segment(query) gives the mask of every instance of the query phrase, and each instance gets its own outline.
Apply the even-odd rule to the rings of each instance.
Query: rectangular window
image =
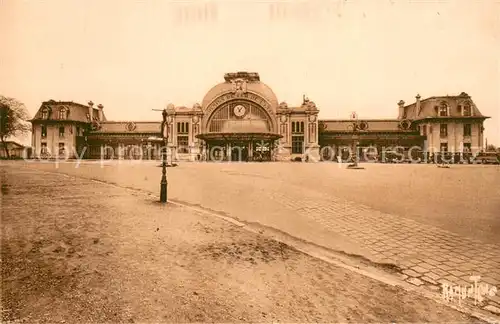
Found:
[[[292,136],[292,154],[303,154],[304,152],[304,136],[296,135],[294,136]]]
[[[440,146],[440,152],[444,153],[448,152],[448,144],[446,143],[441,143]]]
[[[447,137],[448,135],[448,131],[447,131],[448,129],[447,124],[441,124],[440,127],[440,137]]]
[[[178,153],[189,153],[189,137],[184,135],[180,135],[182,136],[177,136],[177,141]]]
[[[422,128],[422,132],[423,136],[427,136],[427,125],[423,125]]]
[[[471,124],[464,124],[463,135],[466,136],[471,136]]]
[[[303,120],[302,122],[297,121],[293,121],[292,124],[292,133],[299,134],[304,134],[304,124]]]
[[[472,115],[472,111],[471,106],[467,104],[463,108],[463,116],[470,116]]]
[[[48,110],[46,109],[45,108],[42,112],[42,119],[48,119]]]
[[[42,125],[41,128],[41,137],[43,138],[47,137],[47,127],[44,125]]]
[[[471,151],[471,143],[464,143],[463,146],[463,152],[466,153],[470,153]]]
[[[80,127],[77,126],[76,129],[76,136],[80,136]]]
[[[66,127],[62,126],[60,127],[59,128],[59,137],[64,137],[65,135],[65,128]]]
[[[64,155],[65,153],[65,144],[63,143],[59,143],[59,155]]]
[[[448,115],[448,107],[445,105],[441,105],[439,108],[439,116],[443,116],[444,117]]]
[[[177,133],[180,134],[188,134],[189,132],[189,123],[187,122],[178,122],[177,125]]]
[[[59,112],[59,119],[66,119],[66,110],[64,109],[60,109]]]

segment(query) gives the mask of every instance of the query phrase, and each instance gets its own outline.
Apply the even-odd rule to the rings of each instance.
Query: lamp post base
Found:
[[[165,160],[163,160],[162,165],[162,176],[160,186],[160,202],[162,203],[166,203],[167,201],[167,184],[166,169],[167,165]]]
[[[160,187],[160,202],[165,203],[167,202],[167,182],[162,179]]]

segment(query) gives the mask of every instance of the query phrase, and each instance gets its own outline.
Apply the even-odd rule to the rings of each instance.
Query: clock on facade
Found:
[[[236,105],[233,111],[235,116],[240,117],[244,116],[246,112],[246,110],[245,106],[241,105]]]

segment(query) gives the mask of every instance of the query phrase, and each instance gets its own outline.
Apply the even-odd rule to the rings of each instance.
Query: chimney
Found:
[[[99,121],[101,121],[102,123],[103,119],[103,105],[101,104],[100,103],[97,107],[99,108],[98,115]]]
[[[402,100],[401,99],[398,103],[399,110],[399,114],[398,119],[403,119],[404,113],[404,106],[405,102]]]
[[[94,103],[91,101],[89,101],[88,104],[89,108],[88,112],[90,117],[88,118],[90,118],[90,122],[94,121],[93,120],[93,107]]]
[[[418,93],[416,97],[416,115],[418,116],[420,115],[421,107],[421,100],[420,102],[421,97]]]

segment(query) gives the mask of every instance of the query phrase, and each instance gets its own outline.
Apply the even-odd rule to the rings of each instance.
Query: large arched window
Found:
[[[272,123],[268,114],[262,107],[252,102],[241,100],[236,100],[225,104],[218,108],[212,115],[208,124],[208,132],[213,133],[222,133],[267,132],[271,132]]]

